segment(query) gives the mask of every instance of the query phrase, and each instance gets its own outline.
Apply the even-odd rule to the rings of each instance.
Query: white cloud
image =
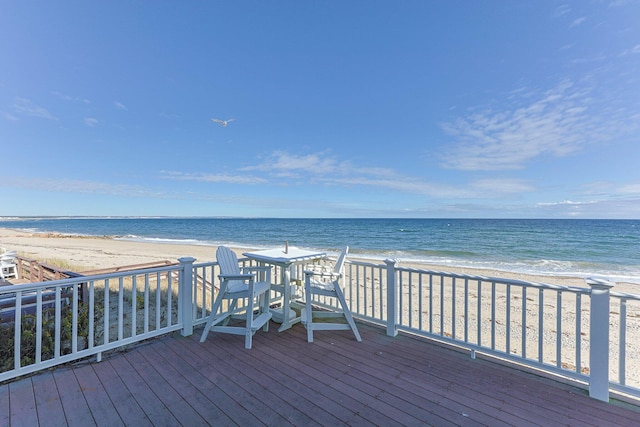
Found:
[[[89,117],[83,119],[84,123],[88,126],[92,127],[96,126],[99,122],[97,119]]]
[[[563,16],[571,12],[571,11],[570,7],[566,4],[561,4],[563,5],[558,6],[554,12],[552,16],[556,18]]]
[[[300,155],[292,154],[282,151],[276,151],[269,156],[262,164],[243,168],[243,170],[278,171],[279,173],[297,171],[302,171],[311,174],[326,174],[335,172],[341,166],[334,158],[326,157],[325,153],[317,153],[305,155]]]
[[[87,99],[79,97],[74,97],[56,91],[52,91],[51,94],[65,101],[70,101],[77,102],[85,104],[90,104],[90,101]]]
[[[570,24],[570,28],[572,28],[576,27],[580,25],[586,21],[586,17],[581,17],[576,19]]]
[[[534,191],[534,187],[522,180],[518,179],[501,179],[498,178],[494,179],[482,179],[471,183],[471,188],[491,194],[491,193],[502,194],[515,194],[528,193]]]
[[[580,150],[587,145],[604,141],[629,130],[629,118],[635,113],[613,108],[605,97],[592,95],[593,88],[576,85],[569,81],[563,81],[553,89],[542,92],[523,90],[514,91],[509,99],[507,107],[501,110],[488,108],[458,118],[442,125],[443,130],[454,138],[454,143],[449,152],[443,154],[444,166],[451,169],[468,170],[497,170],[520,169],[529,161],[541,155],[568,156]]]
[[[617,189],[616,193],[620,194],[629,195],[640,195],[640,183],[637,183],[633,184],[628,184],[623,186],[618,189]]]
[[[58,119],[46,109],[38,105],[27,99],[23,98],[16,98],[14,104],[11,106],[16,113],[29,116],[54,120]]]
[[[451,199],[465,199],[494,198],[533,191],[532,187],[522,180],[508,179],[485,179],[457,186],[453,185],[427,181],[421,177],[400,174],[391,169],[369,166],[361,166],[349,161],[341,161],[325,152],[302,155],[292,154],[282,151],[275,151],[260,165],[246,167],[242,169],[266,172],[269,177],[269,183],[276,185],[303,185],[311,183],[319,185],[352,187],[359,186],[374,188],[380,190],[387,190],[429,197]]]
[[[4,119],[8,121],[15,121],[19,120],[18,117],[12,114],[5,111],[0,111],[0,116]]]
[[[113,105],[114,103],[115,108],[127,111],[129,109],[123,104],[117,101],[114,101]]]
[[[215,183],[246,184],[247,185],[262,184],[267,182],[265,179],[258,177],[247,175],[214,174],[192,173],[187,173],[172,171],[161,171],[161,178],[174,180],[189,181],[197,181]]]
[[[598,203],[597,201],[589,201],[583,202],[567,200],[562,200],[564,201],[552,202],[541,202],[536,205],[541,206],[575,206],[588,205]]]
[[[638,44],[629,49],[625,49],[620,55],[621,56],[625,56],[631,54],[640,54],[640,44]]]

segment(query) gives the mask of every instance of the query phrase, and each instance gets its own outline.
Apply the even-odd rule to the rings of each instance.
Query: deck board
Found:
[[[65,426],[67,422],[63,407],[57,389],[53,387],[48,387],[48,385],[53,379],[53,374],[50,372],[46,372],[32,377],[32,383],[34,391],[37,414],[39,420],[47,420],[48,425],[55,426]]]
[[[345,425],[528,426],[568,426],[640,425],[640,408],[592,400],[583,389],[479,357],[472,361],[468,353],[409,336],[387,337],[382,329],[364,324],[359,325],[364,342],[356,342],[350,331],[322,331],[314,334],[314,343],[306,343],[306,332],[300,324],[283,333],[277,332],[277,325],[272,322],[269,333],[257,332],[252,350],[245,350],[243,336],[211,333],[205,343],[199,343],[201,327],[190,338],[175,334],[161,337],[128,349],[104,354],[102,362],[84,361],[0,385],[0,425],[201,425],[234,426],[274,425],[281,426]]]
[[[91,410],[98,411],[105,403],[99,390],[89,387],[82,388],[77,378],[87,378],[83,373],[88,371],[92,372],[92,368],[85,365],[70,369],[66,367],[60,368],[53,371],[53,380],[42,384],[42,386],[54,387],[58,394],[64,410],[68,425],[73,426],[94,425],[98,425],[94,419]],[[121,421],[113,416],[114,411],[100,419],[112,419],[114,426],[121,425]],[[88,402],[93,402],[92,408],[89,406]]]

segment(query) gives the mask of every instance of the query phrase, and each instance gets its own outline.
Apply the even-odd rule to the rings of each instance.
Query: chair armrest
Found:
[[[319,272],[311,270],[304,270],[305,277],[306,276],[314,276],[325,277],[336,278],[341,277],[341,274],[335,273],[330,271],[328,272]]]
[[[217,276],[222,280],[241,280],[254,279],[254,275],[252,274],[229,275],[227,275],[219,274],[221,275]]]
[[[272,266],[249,266],[247,267],[242,267],[241,270],[244,271],[267,271],[271,270]]]

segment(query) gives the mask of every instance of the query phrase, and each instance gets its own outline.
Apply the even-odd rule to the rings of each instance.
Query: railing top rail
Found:
[[[348,259],[344,262],[347,264],[357,265],[360,266],[378,268],[386,268],[386,264],[377,264],[372,262],[368,262],[356,260],[351,260],[347,258]]]
[[[619,292],[611,291],[609,296],[628,300],[633,300],[640,301],[640,294],[632,294]]]
[[[50,288],[59,286],[63,287],[85,282],[92,281],[125,277],[136,275],[154,273],[174,271],[180,269],[180,264],[173,264],[173,265],[135,270],[131,270],[118,272],[74,277],[64,279],[33,283],[19,284],[0,287],[0,295],[10,293],[14,293],[20,291],[35,291],[39,289]]]
[[[568,286],[521,280],[486,276],[470,274],[446,272],[426,269],[422,269],[411,267],[402,267],[398,266],[395,270],[407,272],[426,274],[461,279],[473,280],[525,287],[532,287],[566,292],[570,292],[584,294],[590,294],[591,290],[587,287]]]

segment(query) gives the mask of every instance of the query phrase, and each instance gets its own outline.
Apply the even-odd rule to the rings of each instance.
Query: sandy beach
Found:
[[[139,242],[115,239],[111,237],[101,237],[71,236],[53,233],[32,233],[0,228],[0,247],[15,250],[24,257],[40,260],[62,260],[85,271],[168,260],[174,261],[181,257],[189,256],[196,258],[197,262],[215,261],[216,246]],[[578,277],[535,275],[495,270],[476,269],[413,263],[407,263],[400,259],[399,263],[403,266],[451,272],[547,283],[564,286],[586,287],[584,277]],[[640,293],[640,285],[627,283],[616,283],[615,292]],[[235,249],[238,254],[251,250],[250,249]]]

